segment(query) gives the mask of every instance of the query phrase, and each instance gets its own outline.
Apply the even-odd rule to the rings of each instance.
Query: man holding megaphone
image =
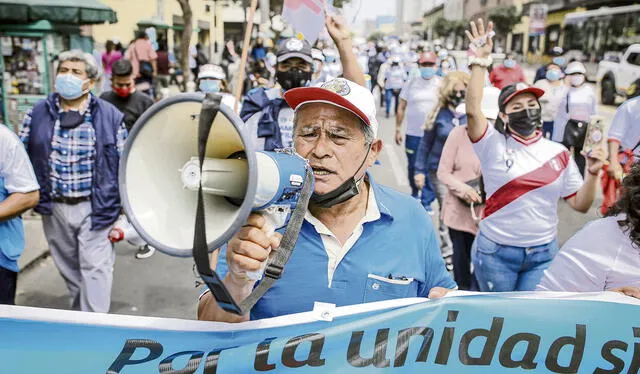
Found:
[[[248,314],[241,316],[225,312],[208,291],[202,295],[198,310],[198,319],[232,322],[266,318],[312,310],[315,300],[340,306],[405,297],[439,297],[456,287],[445,268],[430,219],[420,204],[410,197],[376,183],[367,171],[372,166],[382,149],[382,141],[376,138],[378,129],[374,97],[366,88],[346,79],[338,78],[317,87],[291,89],[283,95],[287,103],[294,111],[293,139],[296,152],[309,161],[315,179],[314,192],[293,253],[281,277],[257,302]],[[222,281],[235,300],[244,300],[252,291],[257,282],[246,274],[262,270],[272,249],[277,252],[281,236],[277,233],[269,235],[265,217],[252,213],[243,227],[229,242],[225,253],[220,253],[218,261],[228,263],[228,272]]]

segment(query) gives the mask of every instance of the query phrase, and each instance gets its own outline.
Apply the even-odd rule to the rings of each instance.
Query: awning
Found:
[[[142,20],[137,23],[137,26],[145,28],[150,27],[154,27],[157,29],[169,29],[171,26],[159,19],[153,18],[152,19],[148,19]]]
[[[78,25],[86,24],[117,23],[117,15],[111,8],[103,4],[98,0],[18,0],[0,0],[0,23],[28,23],[45,20],[55,23],[62,23]]]

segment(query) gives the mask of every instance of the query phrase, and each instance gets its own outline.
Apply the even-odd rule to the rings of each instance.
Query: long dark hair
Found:
[[[622,180],[622,192],[621,196],[615,204],[608,211],[606,217],[615,216],[621,214],[626,214],[626,218],[619,220],[618,223],[623,230],[629,237],[635,247],[640,248],[640,163],[636,163],[632,168],[630,173]]]

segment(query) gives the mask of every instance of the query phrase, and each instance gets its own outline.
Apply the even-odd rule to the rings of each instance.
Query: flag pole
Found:
[[[248,23],[245,32],[239,70],[237,78],[235,97],[236,100],[234,108],[234,112],[237,113],[242,93],[244,78],[245,80],[245,72],[246,62],[247,62],[251,36],[254,23],[254,19],[258,3],[258,0],[252,0],[251,2],[249,14],[248,19]]]

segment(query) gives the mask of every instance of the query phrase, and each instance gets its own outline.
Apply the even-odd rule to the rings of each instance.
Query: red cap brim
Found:
[[[370,120],[368,118],[363,112],[348,100],[336,93],[320,87],[303,87],[291,89],[284,93],[284,98],[291,108],[296,109],[302,104],[316,102],[321,102],[330,103],[347,110],[351,112],[360,118],[369,126],[371,126]]]
[[[537,98],[539,98],[544,95],[545,91],[541,89],[536,87],[531,86],[524,89],[517,91],[514,93],[510,95],[505,99],[503,101],[502,106],[506,106],[506,105],[511,99],[517,95],[524,93],[531,93]]]

